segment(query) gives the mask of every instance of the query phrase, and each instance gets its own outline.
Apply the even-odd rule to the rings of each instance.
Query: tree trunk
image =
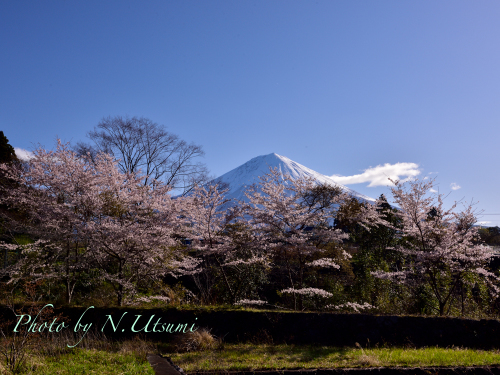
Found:
[[[67,304],[70,304],[71,300],[70,277],[70,264],[69,266],[70,258],[70,251],[71,253],[70,244],[68,240],[67,244],[66,263],[66,300]]]
[[[123,284],[120,282],[117,293],[117,302],[118,306],[122,306],[123,296]],[[119,265],[119,271],[118,278],[121,282],[122,278],[122,273],[123,269],[122,268],[122,264],[120,260]]]
[[[224,269],[223,269],[222,265],[217,256],[215,256],[215,258],[223,275],[224,280],[227,287],[231,295],[232,304],[233,303],[235,303],[235,296],[229,283]]]

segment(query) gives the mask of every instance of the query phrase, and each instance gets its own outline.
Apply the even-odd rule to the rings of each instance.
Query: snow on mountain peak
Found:
[[[360,199],[368,201],[375,201],[374,199],[358,193],[342,185],[335,182],[330,178],[298,163],[284,156],[279,155],[274,153],[258,156],[236,168],[209,182],[209,184],[218,183],[228,186],[229,190],[225,197],[239,200],[248,201],[244,193],[247,187],[260,181],[259,176],[269,173],[270,168],[276,168],[283,175],[288,174],[294,179],[307,178],[311,178],[315,180],[320,184],[325,184],[340,187],[343,191],[347,192]]]

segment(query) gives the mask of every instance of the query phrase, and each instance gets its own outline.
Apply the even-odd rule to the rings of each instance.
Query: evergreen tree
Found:
[[[0,163],[7,163],[11,162],[16,161],[18,160],[17,156],[16,156],[14,148],[7,142],[9,142],[7,138],[4,134],[3,131],[0,131]]]
[[[1,130],[0,133],[0,165],[18,161],[14,148],[9,143],[7,138]],[[6,217],[8,217],[8,206],[2,203],[0,203],[0,241],[9,241],[12,239],[6,234],[8,233]],[[7,177],[4,171],[0,167],[0,202],[5,193],[5,191],[13,189],[16,185],[13,180]],[[5,248],[3,256],[3,265],[7,265],[7,251]],[[9,215],[13,215],[11,211]]]
[[[350,238],[358,248],[353,257],[353,267],[356,279],[352,289],[356,298],[366,301],[373,305],[377,306],[382,310],[394,308],[395,304],[398,304],[396,300],[400,294],[397,288],[392,288],[387,281],[377,279],[370,273],[380,270],[388,271],[389,270],[396,271],[401,264],[402,257],[398,252],[389,249],[397,245],[399,238],[399,234],[397,228],[399,225],[399,220],[395,214],[396,210],[388,203],[385,196],[381,195],[378,200],[377,211],[382,219],[391,224],[390,226],[380,225],[375,225],[368,228],[358,225],[350,228]],[[342,225],[343,221],[341,219],[338,223]]]

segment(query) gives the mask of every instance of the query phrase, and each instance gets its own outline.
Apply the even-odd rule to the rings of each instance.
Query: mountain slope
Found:
[[[209,184],[218,183],[227,184],[229,190],[226,196],[227,198],[248,201],[244,193],[247,187],[255,183],[259,183],[259,177],[269,172],[269,168],[277,168],[282,174],[289,174],[293,179],[306,178],[313,178],[319,184],[326,184],[339,187],[344,191],[349,193],[361,200],[374,202],[374,199],[358,193],[342,185],[335,182],[330,178],[298,163],[284,156],[273,153],[259,156],[252,159],[240,166],[209,182]]]

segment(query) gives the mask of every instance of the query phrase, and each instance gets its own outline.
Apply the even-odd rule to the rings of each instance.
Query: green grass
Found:
[[[104,375],[147,374],[154,375],[154,371],[150,365],[145,359],[141,359],[132,354],[126,353],[109,352],[101,350],[91,349],[82,349],[76,348],[67,353],[56,356],[41,356],[37,355],[29,356],[26,364],[21,373],[46,375],[95,374]]]
[[[449,349],[439,348],[408,349],[404,348],[375,348],[371,349],[281,345],[226,344],[223,350],[219,350],[185,353],[164,353],[172,358],[173,362],[188,372],[207,370],[246,370],[316,368],[397,366],[408,367],[493,365],[500,364],[500,351],[488,351],[454,348]]]
[[[500,350],[487,351],[459,348],[438,348],[434,347],[418,349],[404,348],[344,348],[320,346],[233,344],[224,344],[222,348],[217,349],[184,353],[162,352],[172,358],[173,362],[183,368],[186,372],[207,371],[320,368],[351,367],[386,367],[475,366],[500,365]],[[84,374],[114,375],[119,374],[155,374],[145,357],[145,353],[156,351],[143,341],[133,341],[126,343],[114,344],[109,348],[77,348],[55,352],[51,355],[38,353],[29,356],[22,373],[47,375]],[[161,348],[163,344],[157,344]]]
[[[18,351],[12,351],[11,341],[0,340],[0,354],[25,353],[24,362],[17,362],[17,374],[39,374],[43,375],[60,374],[97,374],[101,375],[128,374],[144,374],[155,375],[153,370],[146,358],[148,353],[157,352],[154,344],[139,338],[123,341],[112,341],[92,331],[82,341],[79,347],[67,348],[67,342],[74,342],[74,337],[68,334],[40,340],[34,339],[28,342],[23,348],[22,341],[17,341]],[[2,354],[0,358],[0,374],[12,374]]]
[[[45,365],[40,367],[36,373],[41,374],[97,374],[154,374],[153,370],[147,361],[138,359],[137,357],[131,354],[114,353],[96,350],[80,349],[76,349],[74,353],[65,354],[57,358],[46,357]]]

